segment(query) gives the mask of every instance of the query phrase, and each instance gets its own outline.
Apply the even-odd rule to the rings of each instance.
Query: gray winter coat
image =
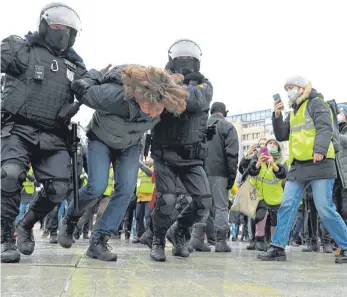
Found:
[[[336,162],[339,175],[340,179],[341,179],[342,185],[346,190],[347,186],[347,123],[343,123],[345,124],[340,124],[340,149],[336,157]]]
[[[145,131],[152,129],[160,120],[160,117],[153,118],[143,113],[138,105],[134,100],[130,100],[124,96],[124,91],[121,76],[121,72],[125,65],[114,67],[104,78],[101,72],[95,70],[91,70],[82,78],[88,81],[93,80],[95,85],[90,86],[79,101],[91,108],[96,110],[88,126],[95,136],[111,148],[118,150],[126,149],[139,143]]]
[[[332,139],[333,131],[332,121],[331,119],[329,106],[316,97],[323,98],[323,96],[314,90],[312,90],[307,100],[310,100],[307,106],[308,112],[314,123],[316,130],[315,144],[313,153],[320,153],[326,155],[330,143]],[[337,173],[334,159],[324,159],[322,161],[314,163],[311,161],[294,161],[291,166],[287,176],[287,180],[294,180],[302,182],[320,179],[337,179]],[[273,113],[272,122],[275,136],[278,141],[288,141],[290,133],[290,115],[283,121],[282,115],[276,119]],[[294,112],[296,113],[301,105],[297,106],[294,106]]]

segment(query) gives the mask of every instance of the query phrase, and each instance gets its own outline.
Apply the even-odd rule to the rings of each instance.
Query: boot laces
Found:
[[[110,237],[106,236],[103,238],[99,238],[96,243],[96,244],[100,244],[101,245],[101,249],[104,251],[111,251],[112,249],[112,248],[108,243],[109,238]]]
[[[164,239],[160,237],[156,237],[156,235],[153,239],[153,245],[156,246],[164,246]]]
[[[176,232],[176,241],[178,245],[182,245],[183,246],[185,242],[185,230],[181,228],[177,227]]]

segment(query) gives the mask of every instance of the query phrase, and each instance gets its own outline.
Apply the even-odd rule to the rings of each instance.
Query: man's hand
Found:
[[[104,74],[105,74],[109,71],[112,66],[112,64],[107,64],[109,65],[99,71],[102,72]]]
[[[274,107],[275,117],[278,118],[281,114],[281,112],[284,108],[284,106],[281,100],[279,99],[277,100],[275,100],[274,103]]]
[[[268,160],[268,156],[264,155],[265,154],[260,154],[260,157],[259,155],[258,160],[256,164],[256,168],[259,169],[263,163],[267,162]]]
[[[189,84],[190,81],[194,81],[197,82],[198,85],[202,83],[205,79],[204,75],[203,75],[199,72],[193,72],[184,76],[184,80],[183,83],[185,84]]]
[[[90,86],[86,81],[82,79],[78,79],[78,80],[73,81],[71,85],[71,89],[76,96],[76,97],[79,101],[81,97],[83,97],[84,94]]]
[[[251,145],[249,151],[248,150],[247,156],[252,156],[256,151],[256,147],[253,143],[253,145]]]
[[[314,153],[313,160],[314,163],[322,161],[324,157],[324,155],[319,153]]]

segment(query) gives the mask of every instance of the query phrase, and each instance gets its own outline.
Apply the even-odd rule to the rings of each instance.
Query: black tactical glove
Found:
[[[72,91],[75,95],[78,101],[79,100],[83,97],[83,96],[86,91],[87,91],[90,86],[84,79],[80,79],[73,81],[71,85],[71,89]]]
[[[204,75],[203,75],[199,72],[194,72],[184,75],[184,78],[183,83],[188,85],[190,84],[194,85],[193,81],[197,85],[201,84],[205,79]]]
[[[80,103],[76,101],[72,104],[64,105],[60,111],[58,115],[58,118],[66,125],[68,125],[72,117],[76,115],[80,108]]]
[[[236,180],[230,177],[228,179],[227,187],[225,188],[229,191],[233,186],[235,181]]]

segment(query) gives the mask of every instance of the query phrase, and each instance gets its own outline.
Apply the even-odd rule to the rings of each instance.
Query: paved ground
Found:
[[[1,264],[1,296],[12,297],[59,297],[117,296],[124,297],[168,297],[172,296],[183,297],[225,297],[298,296],[347,296],[347,265],[340,265],[334,264],[334,256],[320,253],[310,254],[303,254],[299,248],[291,248],[288,252],[288,262],[260,262],[255,259],[256,252],[245,251],[246,244],[238,243],[232,243],[233,252],[229,254],[209,253],[193,253],[187,260],[171,257],[171,248],[167,246],[168,261],[164,263],[157,263],[150,260],[148,249],[141,245],[127,244],[122,241],[111,241],[111,245],[118,254],[119,261],[111,263],[90,259],[85,256],[88,242],[80,240],[70,249],[64,249],[56,245],[50,245],[47,240],[40,239],[39,232],[35,232],[37,240],[36,248],[33,256],[22,256],[20,264]]]

